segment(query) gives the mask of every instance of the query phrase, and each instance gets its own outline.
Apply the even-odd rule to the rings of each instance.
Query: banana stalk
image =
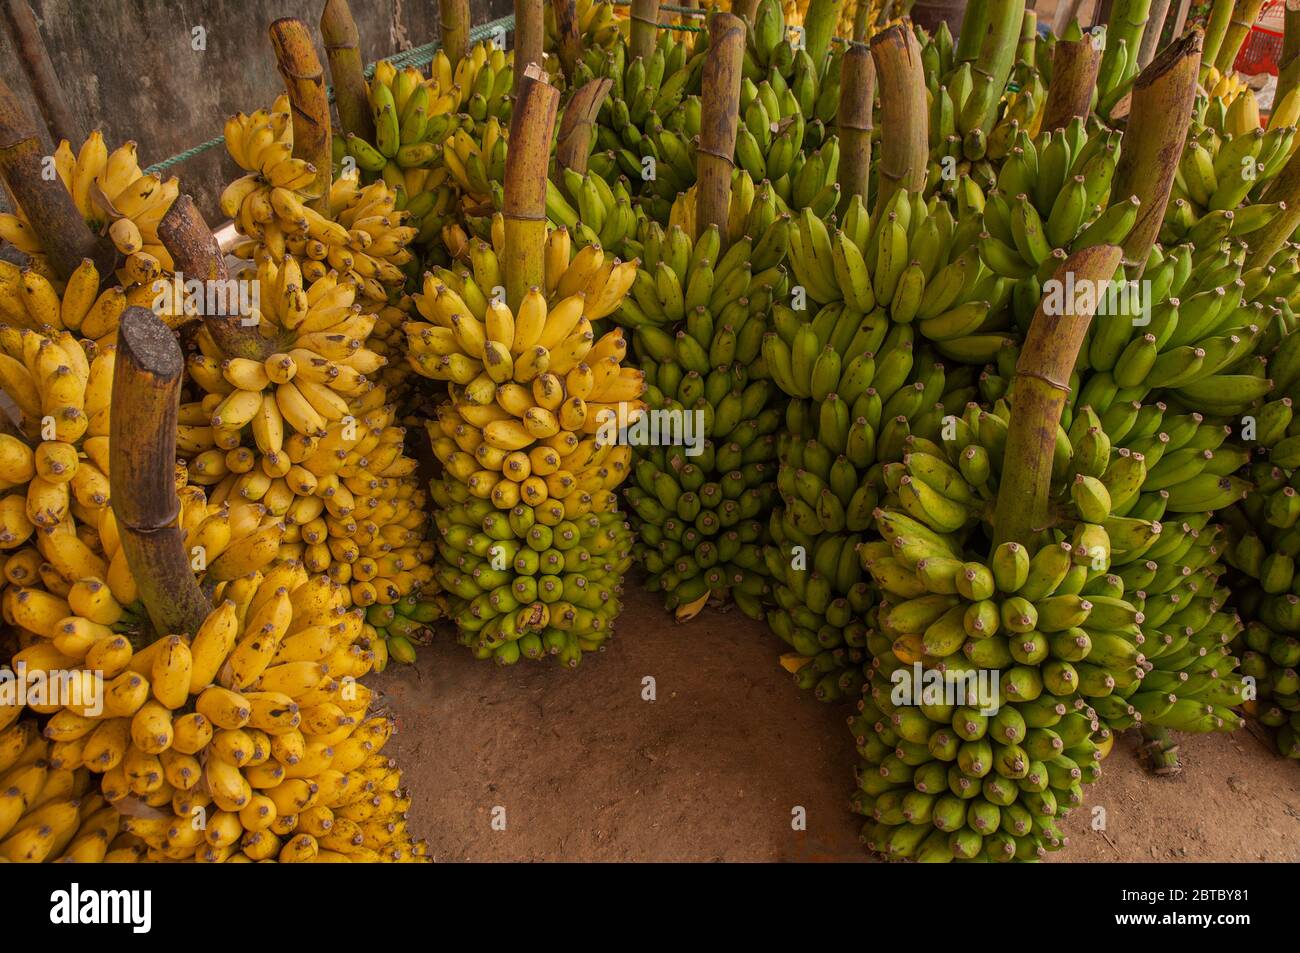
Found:
[[[1144,29],[1148,22],[1151,0],[1115,0],[1107,21],[1106,48],[1103,57],[1101,75],[1107,78],[1107,83],[1101,91],[1104,96],[1137,71],[1135,51],[1139,49]]]
[[[839,176],[841,209],[845,209],[853,195],[861,196],[864,206],[868,200],[868,186],[871,157],[872,115],[875,87],[875,68],[870,52],[865,46],[854,46],[845,53],[841,66],[841,86],[837,120],[840,144]]]
[[[815,66],[818,77],[823,76],[827,67],[830,44],[840,17],[840,11],[844,0],[811,0],[804,20],[805,40],[805,47]]]
[[[639,58],[648,63],[656,45],[659,26],[659,0],[633,0],[630,15],[631,21],[629,47],[629,61]]]
[[[97,238],[83,220],[70,194],[58,177],[48,178],[43,174],[46,154],[30,118],[6,83],[0,80],[0,173],[12,198],[24,211],[55,272],[65,279],[87,258],[93,259],[101,275],[111,275],[116,254],[111,243]]]
[[[344,133],[354,135],[368,142],[375,141],[375,132],[359,48],[359,34],[347,0],[327,0],[321,17],[320,26],[330,70],[340,122]]]
[[[954,52],[954,65],[959,66],[963,63],[973,64],[979,55],[982,41],[989,22],[989,0],[973,0],[967,4]]]
[[[575,72],[582,55],[582,45],[575,0],[556,0],[553,4],[557,30],[559,37],[558,52],[566,79],[573,83]],[[466,25],[468,22],[468,0],[461,0],[466,13]]]
[[[897,191],[919,192],[925,185],[929,158],[928,135],[928,115],[924,71],[918,43],[911,29],[902,24],[898,24],[872,38],[870,47],[880,88],[881,114],[881,145],[874,219],[879,217]]]
[[[226,281],[229,277],[225,261],[216,240],[190,195],[181,195],[173,204],[158,226],[159,239],[171,256],[178,272],[203,281]],[[277,342],[261,335],[256,324],[245,325],[239,315],[204,315],[205,325],[226,355],[262,361],[277,350]]]
[[[524,76],[529,66],[536,65],[539,70],[543,67],[543,52],[545,35],[544,20],[544,12],[542,0],[516,0],[515,5],[514,63],[515,77],[515,95],[517,100],[521,99],[524,82]]]
[[[505,251],[503,265],[509,306],[517,309],[531,287],[545,287],[544,257],[548,158],[559,98],[559,91],[546,81],[539,65],[530,64],[518,74],[520,78],[506,161],[504,203]]]
[[[1214,0],[1208,19],[1204,28],[1204,39],[1202,47],[1202,62],[1207,68],[1215,64],[1226,33],[1231,21],[1235,0]]]
[[[586,175],[591,151],[591,140],[596,133],[595,126],[596,118],[613,84],[609,78],[597,78],[591,80],[575,91],[565,108],[561,122],[556,147],[557,185],[563,185],[560,170],[570,169],[581,175]]]
[[[1258,19],[1264,0],[1243,0],[1239,7],[1235,8],[1217,55],[1214,59],[1215,66],[1224,74],[1231,72],[1240,49],[1254,22]]]
[[[1166,47],[1138,77],[1134,85],[1127,134],[1111,192],[1111,204],[1115,205],[1135,196],[1141,201],[1137,221],[1124,243],[1125,259],[1141,270],[1160,229],[1190,122],[1201,56],[1201,33],[1192,31]]]
[[[1145,69],[1155,55],[1169,11],[1170,0],[1152,0],[1147,24],[1141,40],[1137,62],[1139,70]]]
[[[1064,128],[1076,117],[1086,119],[1091,109],[1091,103],[1102,58],[1091,35],[1086,35],[1075,41],[1060,39],[1056,43],[1052,63],[1052,79],[1045,104],[1041,131],[1050,132]]]
[[[735,15],[718,13],[709,19],[710,46],[702,80],[702,122],[697,161],[697,237],[711,226],[717,226],[722,237],[724,251],[727,244],[726,226],[729,219],[733,162],[738,128],[742,62],[745,43],[745,24]]]
[[[69,108],[62,85],[51,61],[30,4],[27,0],[6,0],[4,10],[11,37],[51,138],[55,143],[64,138],[72,142],[80,142],[85,138],[80,125]]]
[[[177,524],[180,508],[177,495],[175,467],[178,411],[184,364],[175,337],[156,315],[146,309],[132,306],[123,313],[119,327],[117,358],[114,365],[110,447],[111,459],[110,476],[112,506],[131,571],[158,636],[196,632],[212,608],[197,582],[184,546],[184,532]]]
[[[316,170],[316,179],[307,187],[300,190],[314,197],[313,206],[319,210],[328,207],[332,163],[329,104],[323,70],[310,33],[305,23],[295,18],[283,18],[273,22],[269,30],[279,69],[292,104],[292,120],[294,143],[293,156],[310,162]]]
[[[439,0],[439,20],[441,48],[449,58],[453,73],[461,60],[469,53],[470,45],[469,39],[471,19],[469,0]],[[561,3],[557,8],[566,6],[571,10],[573,5]]]
[[[1058,427],[1069,389],[1068,382],[1093,314],[1072,301],[1063,315],[1048,314],[1045,310],[1046,296],[1038,307],[1024,343],[1017,366],[1014,408],[1007,435],[1003,475],[996,508],[994,547],[1010,540],[1034,550],[1038,534],[1049,525],[1049,498]],[[1121,249],[1113,244],[1087,247],[1067,258],[1053,275],[1063,285],[1071,275],[1076,287],[1101,287],[1113,277],[1120,262]]]

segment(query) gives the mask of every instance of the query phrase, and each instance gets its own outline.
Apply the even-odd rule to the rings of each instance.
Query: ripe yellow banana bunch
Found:
[[[174,176],[164,182],[158,174],[145,174],[138,165],[135,141],[129,141],[110,153],[99,130],[93,131],[75,154],[68,140],[61,141],[54,155],[54,167],[84,220],[96,234],[107,234],[126,260],[116,274],[123,285],[137,290],[130,304],[150,305],[152,280],[174,271],[174,261],[158,238],[157,227],[179,193],[179,181]],[[0,213],[0,237],[43,263],[43,251],[23,211],[18,208],[14,214]]]
[[[416,859],[424,852],[406,833],[399,771],[379,753],[393,727],[385,717],[365,718],[372,693],[356,679],[370,671],[374,657],[363,637],[364,614],[346,607],[347,589],[322,576],[310,576],[301,562],[281,561],[267,569],[224,582],[215,590],[215,608],[194,635],[163,636],[139,651],[110,625],[79,614],[81,595],[62,600],[38,590],[10,589],[5,608],[24,624],[38,625],[38,640],[15,655],[29,670],[71,669],[83,690],[82,701],[66,705],[35,705],[33,711],[51,716],[44,727],[51,762],[97,774],[99,791],[109,804],[153,808],[164,815],[127,808],[118,837],[109,836],[106,859],[175,860],[390,861]],[[62,610],[64,617],[50,625],[47,618]]]
[[[520,503],[536,507],[553,498],[575,508],[570,517],[590,511],[608,512],[617,506],[612,489],[627,475],[632,453],[628,446],[613,446],[612,429],[643,412],[644,373],[620,366],[627,347],[620,329],[595,340],[585,309],[587,296],[579,289],[550,309],[541,288],[529,290],[516,313],[499,300],[486,303],[481,321],[462,297],[429,274],[422,294],[415,295],[417,309],[429,320],[407,325],[411,364],[422,374],[449,382],[449,400],[439,407],[437,425],[429,424],[434,451],[450,474],[479,496],[506,510]]]
[[[260,263],[266,257],[279,265],[288,253],[298,258],[306,278],[312,282],[332,269],[352,277],[368,298],[382,302],[406,281],[401,268],[414,259],[408,247],[417,230],[402,224],[407,214],[397,209],[397,194],[381,179],[362,188],[357,168],[334,179],[321,209],[308,192],[316,173],[311,163],[292,157],[293,139],[287,97],[281,95],[270,112],[260,110],[248,117],[241,113],[226,121],[226,143],[233,160],[249,173],[227,185],[220,202],[222,211],[233,219],[239,232],[248,239],[235,247],[235,255]]]
[[[52,744],[41,736],[37,721],[30,718],[19,719],[22,709],[18,706],[0,708],[0,862],[36,862],[59,860],[96,863],[105,859],[109,846],[120,830],[121,815],[92,787],[93,775],[83,767],[70,767],[60,758],[52,755]]]

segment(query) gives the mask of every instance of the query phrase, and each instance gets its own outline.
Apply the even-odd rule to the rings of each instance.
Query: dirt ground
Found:
[[[860,861],[866,859],[856,839],[860,820],[846,808],[856,758],[841,707],[825,706],[797,688],[777,663],[779,640],[742,614],[709,612],[680,627],[635,582],[609,650],[587,658],[575,673],[525,660],[507,671],[475,660],[444,633],[436,644],[421,648],[416,666],[394,666],[371,681],[398,719],[399,731],[388,748],[401,764],[414,800],[409,823],[438,860],[693,861]],[[1192,738],[1181,747],[1186,770],[1170,780],[1145,775],[1131,737],[1118,741],[1101,782],[1087,789],[1087,806],[1066,820],[1071,845],[1053,859],[1077,861],[1300,861],[1300,765],[1277,758],[1255,734]],[[1104,808],[1105,831],[1091,830],[1096,807]],[[792,829],[800,808],[807,830]],[[644,700],[651,677],[655,700]]]

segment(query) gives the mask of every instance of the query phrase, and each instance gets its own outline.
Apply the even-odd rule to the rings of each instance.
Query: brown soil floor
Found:
[[[421,647],[415,666],[394,666],[373,680],[398,720],[399,732],[390,744],[414,799],[409,823],[438,860],[696,861],[865,860],[857,839],[859,820],[845,806],[856,758],[842,707],[826,706],[798,689],[778,663],[778,639],[743,614],[709,611],[687,625],[675,626],[648,592],[632,592],[609,650],[586,659],[576,673],[525,660],[507,671],[474,659],[444,633],[434,645]],[[1275,756],[1260,737],[1247,730],[1235,736],[1192,737],[1182,745],[1184,772],[1169,780],[1148,776],[1139,762],[1133,737],[1119,739],[1100,783],[1087,789],[1088,803],[1064,824],[1073,843],[1054,859],[1078,861],[1300,861],[1300,765]],[[1097,806],[1105,809],[1105,832],[1090,830]],[[656,701],[643,700],[643,679],[654,678]],[[805,832],[792,829],[798,807],[807,819]],[[504,830],[493,829],[504,812]]]

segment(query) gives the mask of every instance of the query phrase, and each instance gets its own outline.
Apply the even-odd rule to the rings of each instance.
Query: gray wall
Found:
[[[226,116],[267,105],[283,90],[266,29],[275,18],[295,15],[317,31],[324,0],[30,0],[55,68],[62,79],[67,99],[84,132],[100,127],[111,149],[128,138],[137,140],[142,165],[152,164],[221,134]],[[366,63],[437,39],[437,0],[352,0],[351,7],[361,35],[361,51]],[[180,176],[184,190],[194,195],[212,225],[216,222],[219,191],[237,169],[220,146],[168,170]],[[40,117],[6,31],[0,26],[0,75],[28,104],[33,117]],[[471,0],[475,24],[513,12],[512,0]],[[191,49],[191,32],[196,25],[206,29],[206,52]]]

